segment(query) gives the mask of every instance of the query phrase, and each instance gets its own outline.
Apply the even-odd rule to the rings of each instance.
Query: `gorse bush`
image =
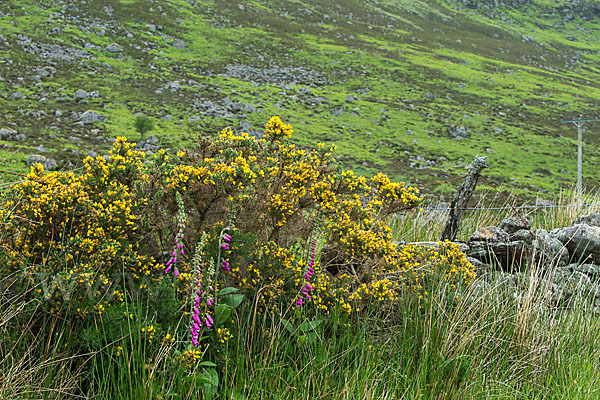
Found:
[[[343,169],[333,156],[334,147],[320,144],[315,150],[305,150],[289,142],[293,129],[274,116],[267,124],[264,137],[259,139],[225,129],[216,138],[200,137],[196,149],[171,155],[163,150],[149,157],[123,138],[117,138],[108,157],[85,158],[83,172],[45,172],[40,164],[33,167],[28,177],[0,197],[1,272],[11,278],[12,289],[27,285],[48,311],[84,321],[82,330],[110,318],[118,326],[136,324],[149,342],[158,343],[166,338],[198,344],[203,338],[222,344],[231,338],[226,326],[231,310],[242,302],[242,295],[261,312],[283,313],[285,309],[302,309],[298,316],[338,311],[348,316],[372,302],[394,303],[409,290],[427,296],[423,283],[431,273],[441,273],[459,290],[460,284],[472,282],[473,268],[452,244],[441,244],[437,251],[408,246],[400,248],[393,240],[387,216],[419,206],[418,189],[392,182],[382,173],[368,179]],[[130,303],[144,304],[143,311],[131,312]],[[188,350],[183,359],[200,359]],[[191,322],[180,324],[181,315]]]

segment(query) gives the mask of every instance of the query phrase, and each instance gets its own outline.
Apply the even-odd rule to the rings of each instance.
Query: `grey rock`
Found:
[[[581,224],[586,224],[592,226],[600,227],[600,213],[593,213],[586,216],[580,217],[576,219],[575,220],[572,225]]]
[[[470,247],[466,254],[468,256],[477,259],[486,264],[497,265],[504,270],[517,270],[522,268],[530,257],[531,249],[525,242],[521,241],[491,242],[483,241],[469,242]]]
[[[255,113],[256,111],[256,106],[252,104],[245,104],[243,108],[244,111],[248,113]]]
[[[334,116],[342,116],[343,114],[343,109],[341,108],[337,108],[333,110],[332,110],[331,114]]]
[[[146,25],[148,29],[152,32],[155,32],[157,30],[156,25],[152,24],[148,24]]]
[[[440,242],[414,242],[413,245],[415,245],[423,247],[430,247],[435,249],[439,249],[440,247]],[[464,253],[468,251],[469,250],[469,246],[467,244],[463,243],[453,243],[457,245],[460,252]]]
[[[575,271],[582,273],[586,275],[591,279],[596,282],[600,282],[600,266],[592,264],[582,264],[580,265],[576,264],[572,264],[568,266],[570,270]]]
[[[313,92],[308,88],[304,87],[302,87],[298,89],[298,93],[301,95],[306,95],[313,96]]]
[[[170,114],[166,114],[166,115],[160,117],[160,119],[167,121],[172,121],[172,116]]]
[[[524,218],[514,217],[510,217],[501,221],[501,223],[497,226],[509,234],[511,234],[523,229],[527,230],[531,228],[531,224],[528,220]]]
[[[17,135],[17,131],[7,128],[0,128],[0,140],[9,140],[14,139]]]
[[[480,242],[484,241],[497,242],[509,242],[510,238],[508,233],[502,229],[498,227],[484,227],[473,233],[470,238],[468,242]]]
[[[347,95],[345,99],[346,102],[353,102],[357,99],[352,95]]]
[[[138,143],[137,142],[136,148],[146,152],[150,152],[154,153],[158,151],[159,149],[159,138],[156,136],[149,136],[142,141]]]
[[[27,137],[23,134],[18,134],[14,136],[14,139],[17,140],[25,140],[26,138]]]
[[[106,122],[106,117],[103,115],[93,111],[88,110],[80,115],[79,119],[81,123],[86,124],[92,124],[98,122]]]
[[[172,47],[179,49],[183,49],[187,46],[186,45],[184,41],[179,39],[175,39],[171,44]]]
[[[511,241],[522,241],[528,244],[532,244],[532,243],[535,238],[534,234],[529,230],[527,229],[521,229],[520,231],[514,232],[509,235]]]
[[[54,159],[45,157],[40,155],[29,155],[27,161],[27,166],[30,167],[38,163],[42,164],[44,168],[45,169],[51,171],[55,169],[56,169],[57,165],[56,161]]]
[[[571,256],[571,260],[575,262],[584,263],[592,262],[596,264],[600,264],[600,227],[583,224],[578,224],[567,227],[554,229],[549,234],[566,246]]]
[[[242,121],[240,125],[240,130],[244,132],[247,132],[251,130],[251,124],[245,121]]]
[[[569,261],[569,253],[567,248],[558,240],[554,238],[544,229],[538,229],[534,231],[535,237],[532,243],[532,246],[545,262],[550,264],[562,266],[567,265]]]
[[[91,150],[87,152],[86,155],[87,156],[94,158],[95,158],[99,155],[94,151]]]
[[[56,70],[54,67],[46,66],[47,67],[37,68],[36,69],[36,74],[40,75],[42,77],[52,77],[56,74]]]
[[[35,148],[36,151],[40,153],[47,153],[48,151],[48,150],[44,148],[43,144],[41,144]]]
[[[470,134],[465,127],[459,126],[452,126],[446,130],[446,133],[450,136],[458,140],[466,139],[466,138],[470,137]]]
[[[11,99],[9,100],[19,100],[23,99],[24,96],[22,92],[15,92],[11,94],[9,98]]]
[[[74,99],[86,99],[89,97],[89,93],[86,91],[82,89],[78,89],[75,93],[74,97],[76,98]]]
[[[180,81],[172,81],[165,84],[164,88],[168,90],[176,91],[182,88],[181,87]]]
[[[481,261],[475,258],[466,256],[466,258],[468,262],[469,262],[475,267],[475,271],[477,278],[481,278],[485,280],[490,280],[492,272],[493,272],[493,267],[490,265],[482,263]]]
[[[117,54],[122,52],[122,49],[120,45],[116,43],[112,43],[105,48],[106,51],[113,54]]]

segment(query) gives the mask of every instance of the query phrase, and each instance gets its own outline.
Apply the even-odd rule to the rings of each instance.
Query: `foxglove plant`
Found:
[[[182,257],[184,254],[183,243],[186,218],[184,205],[181,195],[177,191],[176,196],[179,209],[177,217],[178,225],[178,232],[175,237],[175,243],[171,255],[171,257],[166,264],[165,274],[168,274],[173,268],[175,277],[179,277],[180,274],[176,266],[177,262],[177,257],[179,253]]]
[[[308,263],[308,267],[304,275],[305,281],[304,285],[302,289],[302,294],[298,298],[296,302],[296,307],[301,307],[303,303],[303,295],[307,301],[311,299],[310,293],[313,289],[310,283],[310,278],[314,275],[315,253],[317,241],[316,238],[312,241],[311,245],[310,262]]]
[[[215,270],[212,258],[206,271],[202,270],[203,261],[202,258],[202,253],[207,240],[207,235],[203,232],[201,240],[196,247],[196,251],[192,260],[192,272],[196,285],[192,287],[194,300],[191,313],[192,319],[190,331],[192,336],[191,340],[194,347],[198,347],[200,332],[204,326],[211,328],[214,322],[209,312],[209,307],[214,306],[214,301],[212,297],[212,292],[214,291],[213,282]]]

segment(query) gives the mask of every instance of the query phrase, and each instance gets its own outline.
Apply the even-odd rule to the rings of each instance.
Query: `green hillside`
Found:
[[[560,116],[595,115],[600,105],[600,43],[598,37],[600,1],[531,1],[391,1],[316,0],[260,1],[128,0],[82,1],[18,0],[0,3],[0,130],[0,170],[24,172],[28,155],[38,154],[55,159],[59,169],[77,168],[86,153],[104,155],[117,135],[140,139],[132,126],[138,112],[155,118],[156,128],[148,134],[159,137],[160,146],[175,150],[193,146],[198,134],[214,134],[227,127],[260,135],[269,116],[278,115],[294,127],[297,144],[313,147],[318,142],[335,142],[345,165],[369,176],[381,171],[412,184],[438,181],[464,174],[464,169],[476,154],[488,155],[488,175],[514,193],[547,196],[575,183],[577,142],[575,126],[560,124]],[[598,188],[600,123],[586,125],[584,140],[584,186]],[[15,180],[13,175],[0,174],[0,181]],[[430,189],[448,194],[448,185]]]

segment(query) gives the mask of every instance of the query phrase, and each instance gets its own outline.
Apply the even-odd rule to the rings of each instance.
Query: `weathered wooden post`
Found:
[[[487,157],[481,157],[477,155],[471,164],[468,175],[458,189],[456,194],[450,205],[449,214],[445,227],[440,240],[447,240],[454,241],[458,230],[459,223],[464,213],[466,207],[475,189],[482,170],[487,167]]]

